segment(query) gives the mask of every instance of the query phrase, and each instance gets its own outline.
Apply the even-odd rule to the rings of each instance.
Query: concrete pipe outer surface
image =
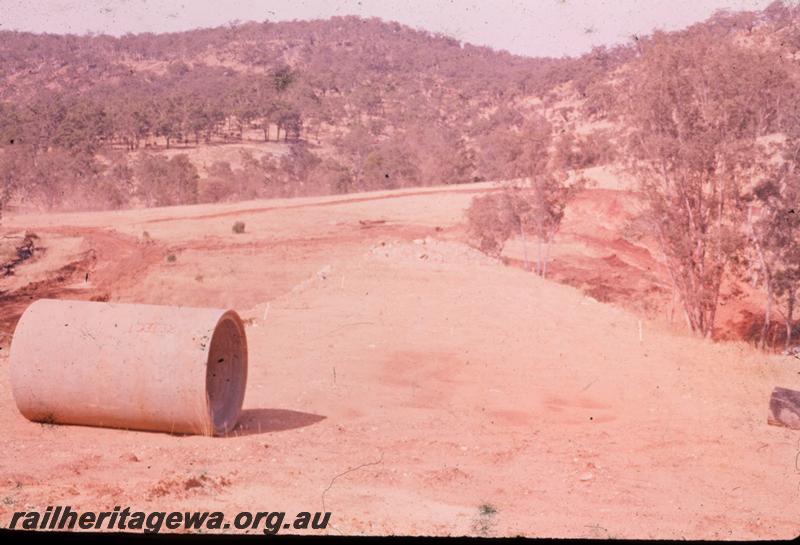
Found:
[[[244,326],[236,312],[228,310],[44,299],[40,299],[28,307],[17,324],[10,348],[10,377],[13,394],[19,411],[31,421],[209,435],[224,435],[234,427],[240,415],[247,380],[247,350]]]

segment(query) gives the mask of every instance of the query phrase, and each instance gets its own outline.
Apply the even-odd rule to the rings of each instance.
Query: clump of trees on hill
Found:
[[[549,246],[560,227],[566,206],[583,186],[583,180],[570,182],[566,172],[572,160],[571,150],[566,154],[564,144],[555,146],[552,125],[543,118],[537,117],[527,122],[521,131],[505,141],[506,160],[515,181],[506,184],[500,191],[476,197],[467,211],[470,236],[477,241],[479,248],[488,254],[496,257],[500,255],[507,240],[513,236],[518,236],[522,242],[524,266],[527,271],[530,266],[528,251],[528,238],[536,241],[535,272],[542,277],[546,276],[549,257]]]
[[[636,222],[640,235],[656,242],[675,293],[680,297],[688,327],[704,337],[714,335],[718,306],[740,295],[741,280],[764,289],[765,307],[757,342],[762,348],[773,345],[781,333],[772,319],[776,310],[782,320],[784,345],[789,346],[796,334],[795,316],[800,284],[800,112],[796,99],[800,92],[800,71],[772,44],[746,44],[734,34],[741,29],[752,30],[757,23],[770,24],[780,35],[779,47],[800,50],[799,32],[787,22],[800,15],[800,10],[775,3],[759,17],[753,14],[718,14],[709,22],[678,33],[658,33],[637,41],[636,55],[602,92],[608,103],[607,117],[619,121],[620,157],[638,182],[643,208]],[[467,214],[471,234],[483,251],[499,256],[507,239],[515,235],[525,242],[527,213],[535,222],[538,240],[548,240],[556,231],[572,190],[553,175],[555,156],[569,157],[571,135],[554,144],[538,133],[524,135],[518,148],[506,142],[506,165],[518,165],[517,149],[542,159],[522,162],[528,169],[509,168],[511,173],[539,181],[528,188],[512,187],[475,198]],[[544,274],[547,259],[537,258],[536,272]]]
[[[744,203],[747,210],[745,223],[747,240],[745,259],[749,265],[748,278],[754,285],[760,285],[764,290],[766,302],[759,343],[764,348],[771,333],[774,339],[778,332],[770,330],[773,323],[773,307],[783,321],[785,346],[789,347],[794,335],[795,310],[800,291],[800,109],[793,103],[788,107],[791,111],[786,117],[786,126],[783,140],[771,150],[772,161],[766,163],[763,176],[759,177],[744,195]]]
[[[706,337],[713,335],[717,309],[722,301],[737,296],[737,280],[747,276],[765,288],[766,310],[759,343],[764,346],[771,321],[771,310],[775,297],[783,297],[787,310],[786,344],[791,341],[793,324],[790,317],[796,301],[797,282],[794,278],[800,247],[792,211],[796,204],[796,119],[797,73],[783,58],[766,48],[748,47],[733,39],[721,40],[715,27],[696,27],[674,36],[660,33],[640,42],[640,54],[629,68],[619,106],[625,124],[628,165],[637,178],[645,206],[639,224],[658,244],[675,291],[679,294],[689,328]],[[777,152],[765,144],[766,136],[780,134]]]

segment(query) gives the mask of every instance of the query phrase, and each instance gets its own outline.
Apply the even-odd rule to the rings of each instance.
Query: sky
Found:
[[[610,45],[627,42],[632,35],[650,34],[654,29],[675,30],[705,19],[718,9],[741,10],[763,9],[772,0],[403,0],[44,0],[0,0],[0,29],[65,34],[105,33],[117,36],[130,32],[170,32],[223,25],[236,21],[273,21],[327,18],[336,15],[374,16],[430,31],[444,33],[462,41],[531,56],[559,56],[582,54],[597,45]]]

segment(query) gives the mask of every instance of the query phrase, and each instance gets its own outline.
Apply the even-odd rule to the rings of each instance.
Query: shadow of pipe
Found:
[[[325,419],[325,416],[297,411],[280,409],[244,409],[241,414],[237,425],[225,437],[234,437],[284,431],[310,426]]]

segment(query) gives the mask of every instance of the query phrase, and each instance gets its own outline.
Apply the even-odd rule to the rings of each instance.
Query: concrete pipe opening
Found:
[[[214,331],[210,346],[206,372],[206,383],[207,401],[214,435],[225,435],[235,426],[240,414],[244,396],[247,374],[247,351],[242,322],[235,313],[230,312],[222,316]]]
[[[248,354],[244,326],[238,315],[230,310],[42,299],[30,305],[19,320],[11,342],[10,373],[12,390],[18,409],[28,419],[41,422],[98,426],[193,434],[224,435],[233,429],[239,417],[246,387]]]

